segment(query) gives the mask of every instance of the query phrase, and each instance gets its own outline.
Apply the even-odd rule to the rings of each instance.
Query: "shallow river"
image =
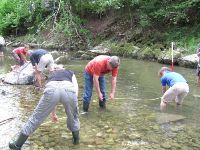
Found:
[[[131,59],[122,59],[118,79],[116,95],[114,100],[107,102],[107,111],[100,111],[98,105],[97,97],[94,93],[88,114],[80,114],[81,129],[80,130],[80,144],[76,146],[71,145],[71,133],[66,126],[66,119],[64,109],[61,104],[57,108],[57,113],[60,119],[58,123],[54,124],[48,117],[43,124],[30,136],[28,140],[24,145],[22,149],[27,150],[69,150],[73,149],[82,150],[169,150],[199,150],[200,148],[200,114],[200,93],[198,97],[199,88],[195,82],[195,69],[182,68],[175,66],[175,71],[180,73],[185,76],[190,86],[190,93],[185,99],[182,106],[177,108],[173,103],[168,106],[166,110],[161,112],[159,108],[160,101],[159,97],[162,97],[160,82],[157,73],[162,64],[145,61],[139,61]],[[39,100],[41,93],[37,93],[34,89],[32,85],[17,85],[13,86],[0,84],[0,121],[4,121],[0,123],[0,149],[7,150],[9,140],[16,136],[22,126],[32,113]],[[83,71],[87,61],[74,60],[64,66],[75,71],[79,84],[79,105],[80,113],[82,110],[83,80]],[[5,56],[4,63],[0,62],[0,73],[6,73],[10,68],[10,59]],[[107,77],[107,90],[109,95],[110,87],[110,73]],[[169,122],[167,121],[174,117],[182,118],[177,121]]]

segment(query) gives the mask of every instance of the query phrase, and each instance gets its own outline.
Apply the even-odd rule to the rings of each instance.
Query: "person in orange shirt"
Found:
[[[24,47],[19,47],[14,49],[11,54],[12,54],[13,57],[17,63],[17,65],[12,66],[12,69],[14,69],[18,67],[23,65],[23,64],[27,62],[26,56],[27,58],[28,50],[30,49],[29,45],[25,45]]]
[[[86,65],[85,70],[84,76],[85,80],[84,87],[83,106],[83,110],[84,112],[88,112],[90,101],[92,96],[93,84],[93,82],[98,96],[100,109],[101,108],[106,108],[106,96],[105,92],[106,82],[104,75],[108,73],[112,72],[112,82],[111,80],[112,85],[111,92],[109,96],[109,99],[113,99],[115,94],[117,78],[120,61],[119,57],[115,56],[99,55],[92,60]]]

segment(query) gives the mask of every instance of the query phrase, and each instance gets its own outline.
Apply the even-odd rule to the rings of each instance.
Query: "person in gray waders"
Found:
[[[57,66],[52,74],[49,78],[44,90],[43,94],[37,106],[32,115],[22,128],[20,133],[18,137],[15,141],[11,141],[9,144],[9,148],[13,150],[20,150],[22,146],[25,142],[30,134],[32,134],[41,124],[48,116],[51,112],[51,118],[53,122],[57,122],[58,118],[56,114],[56,106],[59,102],[63,104],[67,117],[67,126],[70,131],[72,131],[72,137],[73,135],[72,141],[74,145],[80,144],[79,143],[79,136],[80,124],[78,116],[78,98],[77,100],[78,94],[78,84],[75,75],[72,71],[68,70],[66,70],[62,67],[61,66]]]

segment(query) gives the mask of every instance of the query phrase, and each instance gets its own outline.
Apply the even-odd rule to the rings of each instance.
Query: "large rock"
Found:
[[[56,50],[51,52],[50,53],[54,59],[56,59],[60,56],[62,55],[57,51]]]
[[[78,51],[75,55],[76,58],[79,58],[83,60],[90,60],[94,58],[95,56],[102,55],[108,55],[110,54],[110,50],[107,48],[101,45],[97,46],[90,50],[84,51]]]
[[[160,63],[167,64],[171,64],[172,60],[172,58],[171,51],[162,51],[158,57],[157,61]],[[179,51],[174,51],[173,57],[174,63],[174,64],[178,64],[178,59],[181,58],[181,52]]]
[[[178,60],[178,63],[180,66],[192,68],[196,68],[197,64],[198,64],[199,58],[196,54],[191,54],[193,55],[190,55],[183,57]]]
[[[70,58],[68,54],[66,52],[66,54],[61,56],[56,59],[55,58],[55,63],[60,64],[66,63],[70,61]]]
[[[30,62],[25,64],[19,68],[12,71],[6,74],[5,75],[4,81],[5,83],[14,84],[32,84],[34,80],[34,71],[31,63]]]

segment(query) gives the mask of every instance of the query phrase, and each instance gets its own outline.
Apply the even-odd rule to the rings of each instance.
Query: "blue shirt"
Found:
[[[186,82],[184,83],[188,82],[184,79],[184,77],[178,73],[174,72],[165,72],[163,76],[161,78],[161,82],[162,86],[164,86],[169,85],[167,86],[172,87],[175,83],[180,82]]]
[[[35,64],[38,64],[40,60],[40,58],[44,55],[48,53],[46,50],[40,49],[36,49],[38,50],[35,50],[31,53],[30,60],[33,66],[35,66]]]
[[[196,49],[196,53],[199,53],[200,51],[200,44],[199,44]],[[198,64],[200,64],[200,57],[199,60]]]

